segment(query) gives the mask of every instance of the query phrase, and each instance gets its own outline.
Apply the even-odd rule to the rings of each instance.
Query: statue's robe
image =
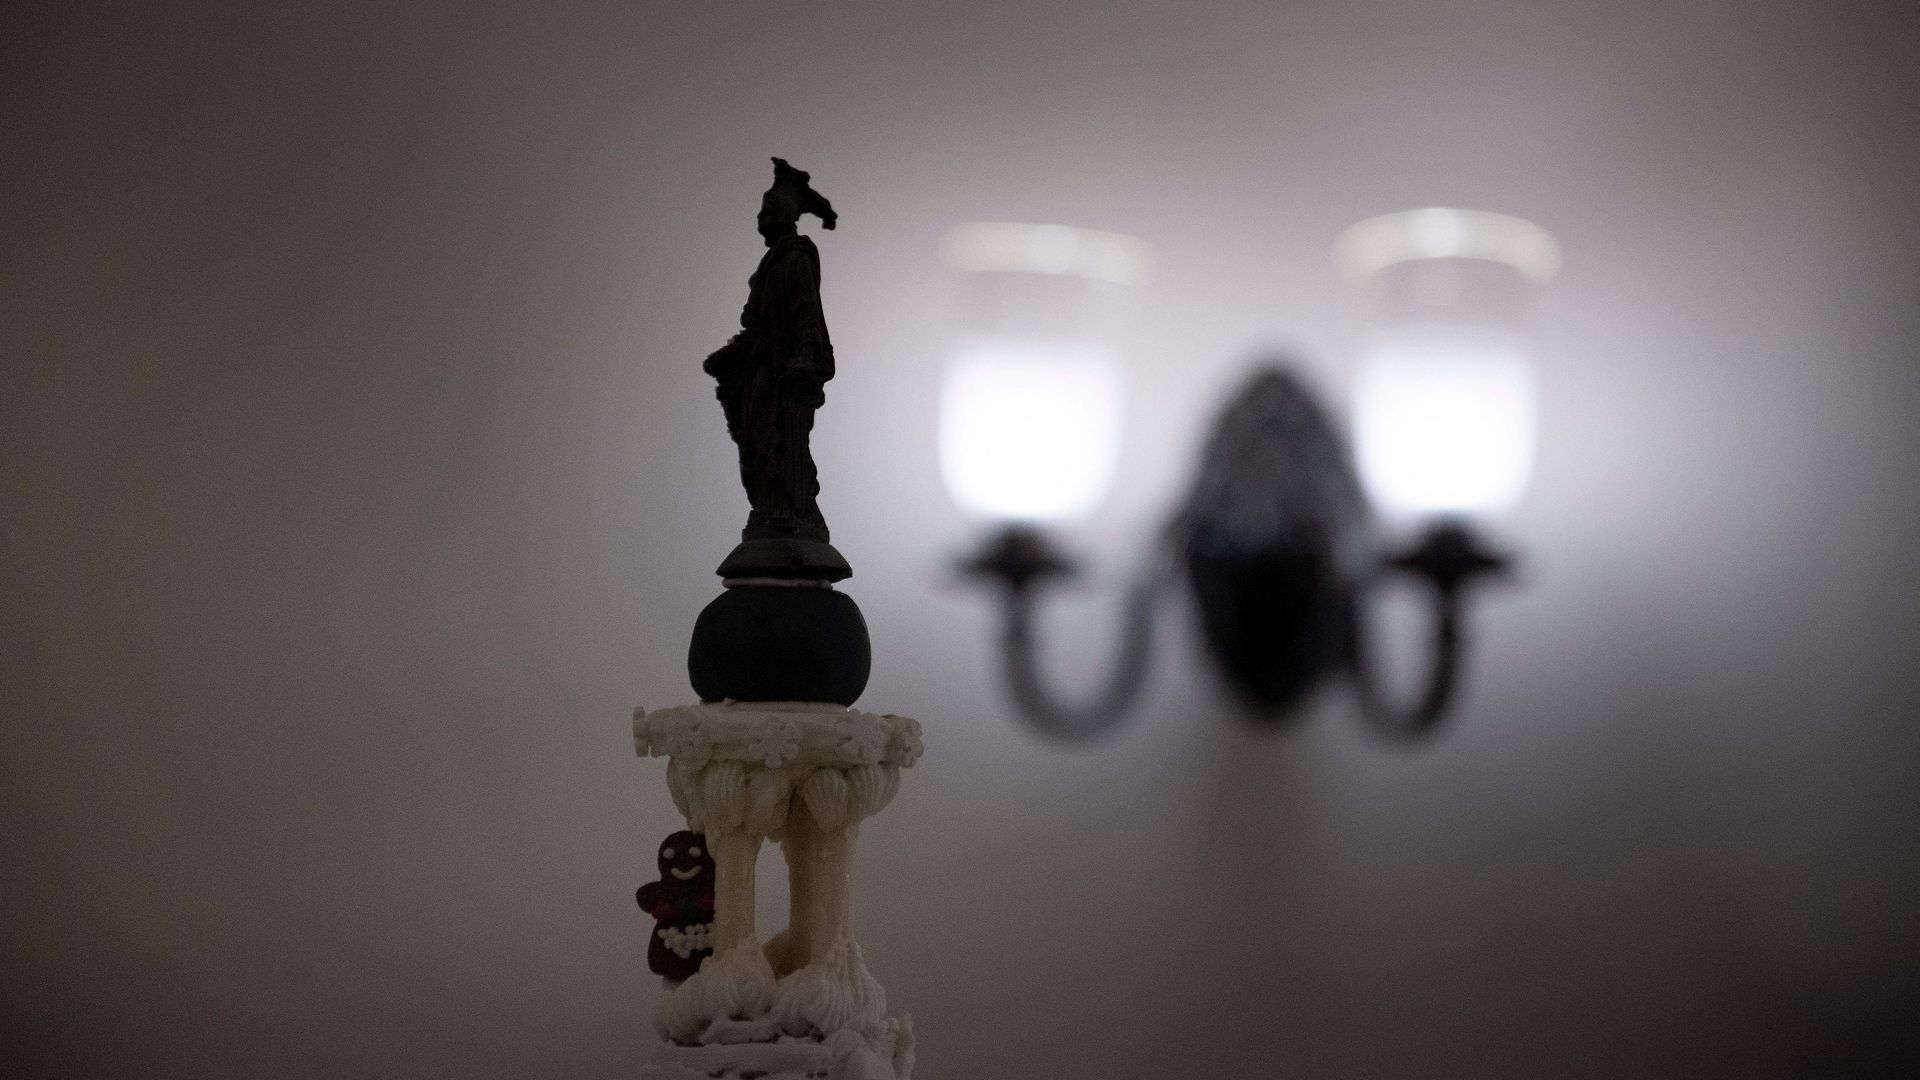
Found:
[[[725,412],[729,433],[739,448],[741,476],[752,508],[743,539],[795,538],[827,542],[829,533],[816,501],[820,486],[808,443],[815,410],[824,402],[823,384],[834,375],[834,358],[819,294],[820,260],[812,240],[795,233],[772,243],[749,280],[749,294],[741,315],[741,331],[705,361],[704,369],[718,380],[716,392]]]

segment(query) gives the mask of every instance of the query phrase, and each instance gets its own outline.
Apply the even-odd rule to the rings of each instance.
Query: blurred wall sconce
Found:
[[[1130,237],[1053,225],[969,224],[948,234],[944,255],[958,277],[958,318],[940,401],[940,454],[945,481],[959,505],[992,525],[987,541],[962,565],[971,578],[995,587],[1002,605],[1001,660],[1017,709],[1039,732],[1066,740],[1111,731],[1145,686],[1156,599],[1182,578],[1193,598],[1204,643],[1248,715],[1265,721],[1289,715],[1328,675],[1348,674],[1369,724],[1386,735],[1409,739],[1432,732],[1448,708],[1460,675],[1465,598],[1475,585],[1505,573],[1511,560],[1484,540],[1475,522],[1516,502],[1532,469],[1536,394],[1527,314],[1532,291],[1558,270],[1558,245],[1539,225],[1501,214],[1434,208],[1374,217],[1347,228],[1334,247],[1342,275],[1369,293],[1371,309],[1354,387],[1353,454],[1335,423],[1300,381],[1278,364],[1262,364],[1217,418],[1184,504],[1174,511],[1126,596],[1114,669],[1088,700],[1068,703],[1047,689],[1033,619],[1044,585],[1075,571],[1047,530],[1092,510],[1115,479],[1124,409],[1120,338],[1148,258],[1144,244]],[[1431,648],[1424,690],[1409,704],[1387,702],[1367,645],[1367,594],[1393,574],[1424,583],[1431,602]]]

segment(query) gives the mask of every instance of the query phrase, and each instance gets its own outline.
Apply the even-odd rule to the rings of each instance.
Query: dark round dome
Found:
[[[865,621],[852,597],[829,588],[808,586],[742,585],[728,588],[698,616],[689,651],[688,668],[693,689],[702,701],[809,701],[852,706],[864,689],[870,673],[871,647]]]

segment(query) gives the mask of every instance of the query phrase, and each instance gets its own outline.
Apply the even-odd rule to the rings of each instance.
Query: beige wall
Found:
[[[630,900],[672,818],[657,764],[632,758],[626,711],[686,700],[683,643],[744,509],[699,359],[728,333],[759,247],[750,222],[772,153],[794,158],[844,215],[822,245],[841,368],[817,431],[827,510],[878,642],[868,706],[923,718],[931,752],[865,839],[858,914],[876,971],[918,1023],[929,1077],[1835,1076],[1911,1054],[1920,895],[1916,468],[1920,14],[1899,4],[1270,4],[1120,8],[658,5],[333,5],[309,14],[8,14],[0,43],[0,433],[0,1055],[25,1075],[111,1077],[626,1077],[650,1046],[644,921]],[[1126,485],[1073,540],[1112,582],[1180,485],[1206,416],[1260,345],[1292,346],[1338,398],[1351,310],[1325,254],[1338,227],[1373,212],[1439,202],[1518,212],[1560,234],[1568,270],[1545,298],[1544,431],[1536,487],[1504,533],[1527,552],[1526,581],[1477,613],[1478,657],[1453,730],[1415,754],[1370,743],[1338,691],[1291,733],[1254,733],[1221,704],[1183,626],[1162,635],[1149,705],[1109,744],[1072,751],[1036,743],[1008,715],[991,674],[989,608],[946,575],[969,529],[939,490],[932,438],[943,297],[936,238],[961,219],[1059,220],[1138,233],[1157,248],[1135,353]],[[1062,681],[1095,675],[1096,642],[1062,646]],[[1062,609],[1098,621],[1098,591]]]

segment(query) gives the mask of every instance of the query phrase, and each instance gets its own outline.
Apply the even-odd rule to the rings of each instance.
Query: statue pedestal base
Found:
[[[724,580],[757,578],[800,579],[829,582],[845,579],[851,575],[850,564],[832,545],[824,541],[795,538],[745,539],[732,550],[716,571]]]

